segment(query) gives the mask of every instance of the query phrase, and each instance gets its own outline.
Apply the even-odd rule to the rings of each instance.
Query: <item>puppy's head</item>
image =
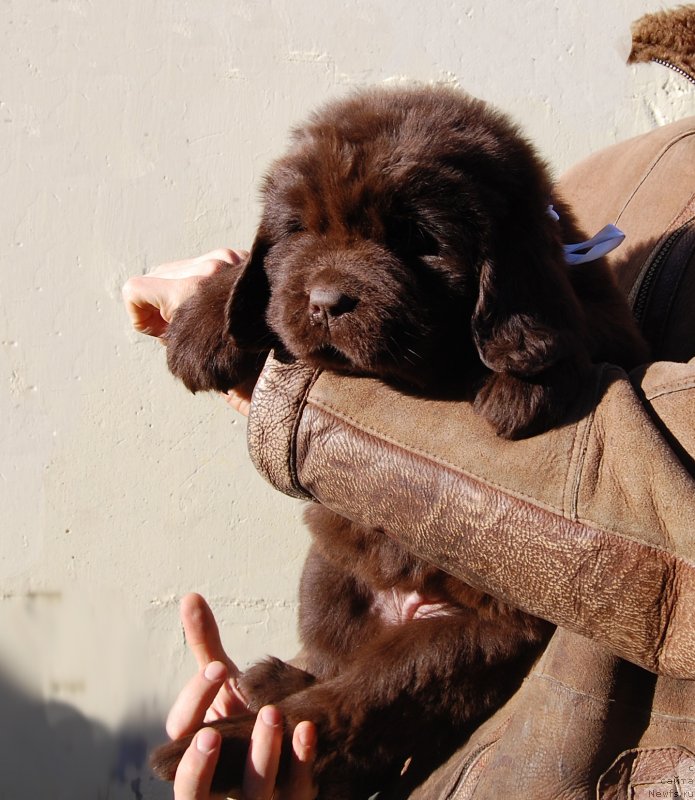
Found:
[[[294,133],[290,151],[272,166],[264,185],[264,213],[248,263],[231,296],[228,311],[229,332],[241,347],[279,344],[296,357],[328,367],[396,379],[422,388],[479,373],[482,368],[519,377],[538,376],[576,348],[581,315],[563,268],[558,226],[546,213],[551,188],[543,166],[512,125],[481,102],[449,89],[371,90],[327,106]]]

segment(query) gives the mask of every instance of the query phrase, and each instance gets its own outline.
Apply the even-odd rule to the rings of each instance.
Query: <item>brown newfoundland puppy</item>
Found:
[[[412,392],[468,398],[502,437],[522,437],[541,431],[565,419],[592,361],[607,360],[629,367],[647,358],[644,345],[601,260],[569,268],[561,243],[582,241],[570,212],[556,196],[544,166],[510,121],[476,99],[446,88],[370,90],[328,105],[294,132],[289,152],[272,166],[264,183],[264,211],[251,253],[243,268],[214,275],[176,314],[167,337],[169,367],[191,390],[228,389],[255,373],[268,350],[330,369],[379,377]],[[306,514],[315,540],[301,583],[300,629],[307,660],[306,672],[271,658],[249,669],[239,680],[253,712],[268,701],[278,704],[287,722],[286,752],[295,723],[313,719],[320,739],[314,774],[323,799],[368,797],[398,775],[411,757],[410,775],[425,772],[517,688],[549,625],[468,586],[410,555],[389,537],[314,506]],[[215,723],[225,738],[214,784],[217,791],[239,786],[254,713]],[[158,774],[171,780],[189,738],[160,747],[152,761]],[[551,201],[560,214],[559,222],[547,212]]]

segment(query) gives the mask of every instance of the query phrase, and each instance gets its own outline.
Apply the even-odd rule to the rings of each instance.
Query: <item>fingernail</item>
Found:
[[[204,675],[207,680],[214,682],[222,680],[226,677],[227,671],[225,666],[222,662],[214,661],[205,666]]]
[[[282,717],[278,709],[273,706],[265,706],[259,712],[263,722],[270,727],[276,727],[282,724]]]
[[[299,729],[297,734],[299,742],[304,748],[313,748],[316,743],[316,732],[314,727],[310,725],[302,725]]]
[[[198,751],[204,754],[209,754],[216,748],[219,741],[219,734],[214,729],[206,728],[198,732],[196,739],[196,747]]]

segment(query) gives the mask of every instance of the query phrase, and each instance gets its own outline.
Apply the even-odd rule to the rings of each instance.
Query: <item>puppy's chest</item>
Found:
[[[412,555],[381,531],[358,525],[321,506],[313,506],[307,509],[306,519],[316,544],[325,558],[364,587],[370,597],[370,611],[388,625],[400,624],[430,617],[455,614],[460,603],[456,591],[451,591],[452,586],[464,588],[462,584],[426,562]]]
[[[427,577],[439,571],[412,555],[382,531],[357,524],[320,505],[312,505],[305,510],[305,520],[317,546],[324,557],[335,566],[374,589],[386,589],[398,584],[404,589],[422,589]]]

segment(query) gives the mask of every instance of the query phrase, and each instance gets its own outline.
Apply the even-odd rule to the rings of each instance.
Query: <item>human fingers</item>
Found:
[[[182,278],[175,281],[150,275],[131,277],[123,287],[122,294],[127,313],[135,330],[145,334],[160,337],[164,334],[177,308],[196,292],[201,277],[197,276]]]
[[[200,669],[204,669],[211,662],[220,661],[226,666],[228,675],[205,715],[205,721],[217,719],[247,710],[248,702],[236,683],[240,670],[226,653],[221,642],[219,631],[213,612],[203,597],[196,593],[190,593],[182,598],[180,605],[180,613],[187,644],[191,650]]]
[[[211,273],[222,265],[239,265],[248,255],[247,251],[224,248],[219,248],[202,255],[192,258],[160,264],[152,270],[149,274],[168,278],[187,277],[193,275],[207,275]]]
[[[317,789],[313,781],[313,764],[316,754],[317,736],[316,729],[313,723],[304,720],[296,726],[293,734],[291,762],[287,781],[276,794],[274,800],[312,800],[316,797]]]
[[[225,402],[238,412],[247,417],[249,416],[250,409],[253,390],[256,382],[256,377],[250,380],[236,386],[225,394],[222,395]]]
[[[181,598],[180,605],[180,617],[182,622],[187,643],[197,661],[199,667],[203,668],[212,661],[220,661],[226,664],[231,676],[239,675],[239,670],[226,653],[222,644],[216,620],[212,611],[206,601],[200,594],[190,593]]]
[[[178,766],[174,782],[174,800],[210,800],[211,796],[210,792],[214,771],[219,757],[221,741],[220,735],[215,729],[205,728],[198,732],[185,752]]]
[[[131,277],[122,288],[123,299],[133,327],[141,333],[159,337],[163,335],[177,308],[197,291],[199,281],[203,278],[212,275],[219,270],[240,264],[247,255],[246,251],[237,251],[229,249],[217,249],[196,258],[162,264],[155,268],[149,274]]]
[[[282,743],[282,718],[278,709],[273,706],[264,706],[259,712],[254,727],[248,752],[242,786],[242,800],[271,800],[274,794]]]
[[[212,704],[228,675],[227,665],[219,661],[213,661],[191,678],[180,692],[170,710],[166,722],[166,730],[171,739],[177,739],[196,730],[205,719],[206,712]]]

